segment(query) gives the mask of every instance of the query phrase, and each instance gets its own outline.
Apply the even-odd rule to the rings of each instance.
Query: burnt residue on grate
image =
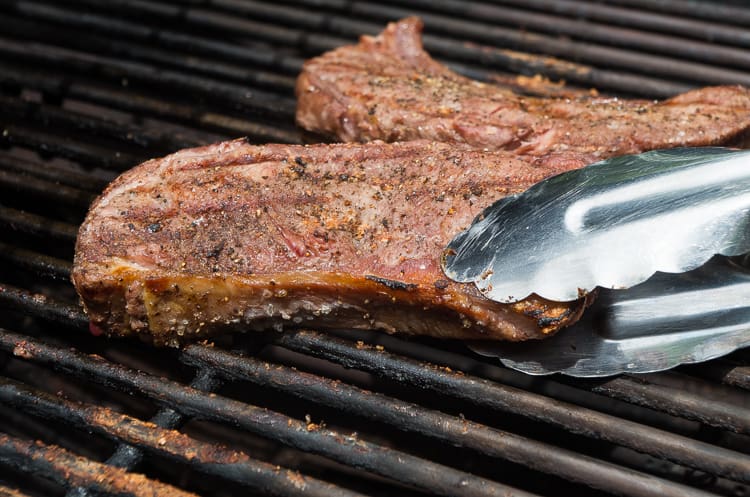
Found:
[[[76,232],[89,204],[114,176],[140,162],[181,148],[242,136],[253,142],[297,143],[308,137],[294,127],[294,80],[306,58],[381,30],[385,22],[408,15],[421,15],[426,22],[425,47],[441,61],[471,77],[507,85],[531,94],[573,97],[590,93],[661,98],[704,84],[750,84],[747,28],[750,10],[739,3],[703,4],[681,0],[540,1],[478,1],[342,2],[338,0],[97,2],[93,1],[9,0],[0,4],[0,240],[0,494],[230,495],[249,490],[261,495],[624,495],[744,495],[750,479],[750,355],[746,352],[669,373],[591,381],[527,377],[468,353],[461,344],[351,331],[324,333],[314,331],[218,338],[211,344],[196,344],[179,351],[92,336],[69,279]],[[409,291],[402,282],[378,279],[380,284]]]
[[[244,453],[193,439],[177,431],[161,428],[157,423],[141,421],[135,418],[117,413],[103,407],[78,404],[48,394],[37,392],[11,380],[1,380],[0,385],[0,397],[4,403],[23,409],[28,413],[50,419],[63,420],[69,424],[87,427],[115,440],[159,455],[169,460],[188,465],[198,471],[231,478],[251,488],[267,491],[276,495],[354,496],[358,494],[333,486],[280,467],[254,460]],[[152,482],[153,490],[139,481],[139,477],[111,467],[123,465],[109,461],[102,471],[106,479],[122,480],[126,486],[130,480],[140,483],[138,496],[169,491],[171,495],[184,495],[175,489],[159,488]],[[82,477],[70,480],[69,484],[89,486],[92,478]],[[61,466],[67,466],[66,460],[62,459]],[[50,447],[49,451],[61,452]]]
[[[102,464],[80,457],[60,447],[46,445],[41,442],[19,439],[0,433],[0,461],[25,472],[31,477],[35,474],[40,474],[66,488],[71,488],[75,485],[85,485],[95,491],[110,494],[143,497],[155,495],[173,495],[179,497],[195,497],[193,493],[183,491],[173,486],[157,482],[147,478],[143,475],[129,472],[119,468]]]

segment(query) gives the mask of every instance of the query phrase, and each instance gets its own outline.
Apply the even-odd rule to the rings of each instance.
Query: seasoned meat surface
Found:
[[[358,45],[342,47],[306,62],[297,83],[297,123],[308,130],[337,137],[341,140],[363,142],[373,140],[395,141],[422,138],[439,141],[465,143],[478,148],[514,150],[520,153],[544,154],[553,151],[575,150],[594,154],[599,158],[679,146],[729,145],[743,146],[750,135],[750,90],[737,86],[710,87],[692,91],[661,102],[596,97],[581,95],[568,98],[538,98],[518,95],[505,88],[470,80],[455,73],[431,58],[423,49],[421,39],[422,22],[415,17],[389,25],[378,37],[363,36]]]
[[[160,344],[177,345],[185,340],[217,334],[233,326],[245,330],[280,326],[357,327],[455,338],[523,340],[542,337],[577,319],[585,302],[554,303],[533,296],[517,304],[505,305],[487,300],[471,285],[447,281],[440,268],[440,257],[447,242],[493,201],[523,189],[550,175],[585,165],[591,158],[578,154],[552,154],[542,157],[525,157],[505,152],[488,152],[424,141],[392,144],[284,145],[252,146],[242,139],[179,152],[141,164],[117,178],[94,203],[79,232],[72,278],[92,321],[92,330],[117,335],[141,334]]]

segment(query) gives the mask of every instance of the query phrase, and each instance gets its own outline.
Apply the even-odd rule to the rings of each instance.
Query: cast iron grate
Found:
[[[417,13],[426,20],[426,48],[464,74],[542,94],[563,94],[592,86],[615,95],[667,96],[697,85],[748,83],[749,9],[728,3],[711,7],[680,0],[655,1],[648,12],[640,0],[497,2],[420,1],[379,3],[335,0],[244,1],[234,0],[66,2],[10,0],[0,3],[0,251],[0,420],[0,491],[14,495],[104,495],[233,495],[247,488],[265,495],[746,495],[750,478],[750,356],[742,351],[720,360],[667,373],[593,381],[526,377],[468,353],[460,344],[405,339],[363,332],[329,334],[307,331],[228,337],[176,351],[92,338],[69,281],[75,233],[90,201],[114,175],[145,159],[181,148],[244,135],[257,142],[299,142],[305,138],[293,125],[293,81],[304,59],[382,28],[386,21]],[[538,80],[534,87],[515,79],[515,73],[567,79],[569,88]]]

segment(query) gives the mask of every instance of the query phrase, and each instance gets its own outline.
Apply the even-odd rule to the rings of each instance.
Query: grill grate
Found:
[[[295,76],[306,58],[381,29],[386,21],[416,13],[426,19],[425,47],[457,71],[478,79],[516,85],[529,92],[543,94],[585,91],[591,86],[609,94],[664,97],[702,84],[748,83],[750,9],[728,2],[710,7],[686,0],[585,2],[580,0],[473,2],[413,0],[409,3],[326,0],[245,1],[231,0],[68,2],[7,0],[0,5],[0,249],[0,490],[10,495],[144,495],[148,494],[233,495],[249,488],[263,495],[648,495],[747,495],[750,476],[750,355],[746,351],[674,372],[594,381],[527,377],[467,352],[461,344],[354,331],[329,333],[302,331],[229,337],[176,350],[156,350],[143,344],[92,338],[69,280],[75,234],[88,204],[115,175],[143,160],[185,147],[246,135],[254,142],[299,142],[306,138],[293,124]],[[567,79],[568,87],[542,81],[531,87],[515,80],[516,73]]]

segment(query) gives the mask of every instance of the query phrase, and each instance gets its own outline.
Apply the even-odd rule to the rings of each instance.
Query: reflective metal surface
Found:
[[[680,364],[704,361],[727,354],[741,347],[750,346],[750,271],[730,258],[717,256],[698,269],[682,274],[658,273],[647,281],[627,290],[601,290],[597,300],[578,323],[545,340],[520,343],[476,343],[469,346],[480,354],[499,358],[506,366],[531,374],[539,375],[559,372],[570,376],[587,377],[608,376],[624,372],[635,373],[653,372],[671,368]]]
[[[452,240],[445,252],[444,271],[453,280],[474,283],[488,298],[502,302],[519,301],[533,293],[552,300],[570,301],[598,286],[605,288],[627,288],[642,282],[658,271],[679,273],[699,267],[716,254],[737,255],[750,252],[750,151],[735,151],[719,148],[684,148],[649,152],[605,160],[582,169],[561,174],[537,184],[522,194],[500,200],[485,210],[470,227]]]

